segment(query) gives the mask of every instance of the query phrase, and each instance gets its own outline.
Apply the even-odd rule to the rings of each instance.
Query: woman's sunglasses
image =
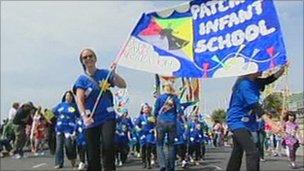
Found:
[[[86,55],[88,56],[83,56],[82,59],[87,60],[85,59],[90,59],[94,58],[94,55]]]

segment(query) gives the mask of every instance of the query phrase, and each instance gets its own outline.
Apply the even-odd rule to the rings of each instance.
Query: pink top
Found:
[[[297,131],[299,127],[297,123],[288,121],[284,124],[285,131],[287,135],[284,139],[285,139],[285,141],[286,145],[291,146],[291,147],[295,145],[298,141],[296,137],[295,138],[296,134],[296,130]]]
[[[286,123],[285,121],[284,129],[285,127],[285,131],[287,134],[295,136],[296,132],[297,131],[299,127],[297,123],[288,121]]]

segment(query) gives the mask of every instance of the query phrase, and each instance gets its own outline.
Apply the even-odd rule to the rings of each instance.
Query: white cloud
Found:
[[[157,13],[160,17],[164,18],[168,17],[172,14],[173,14],[174,11],[181,13],[187,12],[190,8],[190,6],[189,2],[187,2],[181,5],[182,4],[180,4],[172,8],[168,8],[163,10],[157,11]]]
[[[257,72],[258,70],[258,66],[256,63],[252,62],[248,62],[246,63],[244,58],[242,57],[234,57],[226,60],[224,64],[226,67],[221,68],[214,72],[216,73],[213,74],[213,78],[225,77],[236,76],[245,75],[251,73]]]

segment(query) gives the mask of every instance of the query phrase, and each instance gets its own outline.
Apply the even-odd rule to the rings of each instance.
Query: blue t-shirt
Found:
[[[143,145],[147,143],[154,143],[155,141],[154,131],[155,123],[150,122],[148,119],[149,117],[145,114],[141,114],[136,121],[135,125],[136,124],[140,129],[141,127],[141,131],[139,132],[140,144]]]
[[[259,89],[259,85],[255,82],[247,78],[245,78],[236,83],[236,84],[232,94],[231,97],[229,108],[227,112],[227,122],[229,129],[233,131],[234,130],[241,128],[245,128],[249,130],[250,131],[254,128],[256,123],[256,119],[255,115],[250,113],[250,111],[257,102],[258,104],[260,94]]]
[[[75,90],[79,88],[85,90],[85,95],[86,97],[85,102],[85,106],[86,110],[90,110],[90,112],[92,112],[95,102],[98,96],[101,89],[100,89],[99,85],[103,79],[104,80],[105,80],[110,71],[97,69],[97,70],[93,76],[83,75],[79,76],[79,77],[75,83],[73,89]],[[113,107],[114,106],[113,101],[113,97],[112,93],[108,90],[104,92],[100,99],[96,109],[93,117],[94,121],[94,123],[86,127],[86,128],[90,128],[98,126],[106,121],[111,120],[115,120],[116,114]],[[108,80],[108,81],[112,87],[113,85],[113,75],[111,74]]]
[[[139,137],[138,133],[135,129],[134,127],[131,131],[131,136],[130,143],[131,145],[135,145],[135,144],[139,143]]]
[[[203,142],[204,138],[204,137],[200,130],[199,130],[195,128],[190,128],[189,133],[189,145],[194,145],[201,144]]]
[[[159,121],[168,122],[176,122],[177,115],[182,113],[181,109],[180,102],[177,96],[171,94],[165,93],[161,95],[157,98],[157,99],[155,103],[154,114],[158,119]],[[164,105],[168,98],[172,98],[174,106],[170,109],[166,111],[163,111],[162,109]]]
[[[126,145],[128,145],[129,141],[128,136],[128,132],[130,131],[130,127],[129,127],[128,123],[124,122],[121,121],[123,120],[118,120],[117,118],[116,130],[115,137],[114,141],[117,146],[120,147]]]
[[[129,130],[133,129],[134,127],[134,125],[130,117],[126,117],[120,116],[116,119],[117,124],[118,122],[122,122],[122,123],[127,125]]]
[[[55,131],[58,133],[73,133],[76,129],[76,118],[79,117],[79,113],[77,107],[78,106],[74,103],[71,103],[63,102],[59,104],[52,110],[53,112],[57,118],[56,126],[55,127]]]
[[[245,122],[245,124],[251,132],[255,132],[258,131],[258,128],[257,115],[253,114],[250,114],[248,118],[249,118],[249,122]]]

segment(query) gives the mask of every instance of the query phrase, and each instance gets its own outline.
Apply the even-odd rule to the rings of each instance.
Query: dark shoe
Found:
[[[144,162],[142,167],[144,168],[147,168],[147,164],[145,163]]]
[[[77,160],[73,159],[70,161],[73,168],[74,167],[76,166],[76,161]]]
[[[152,169],[151,165],[148,165],[147,169]]]

